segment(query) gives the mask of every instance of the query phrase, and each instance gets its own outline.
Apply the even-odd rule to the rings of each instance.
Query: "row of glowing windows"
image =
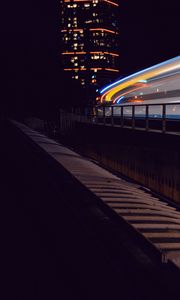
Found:
[[[110,48],[112,47],[112,43],[108,44],[110,43],[105,43],[104,40],[93,40],[94,47],[95,46],[107,46],[105,47]],[[75,43],[70,46],[75,50],[77,50],[79,47],[82,51],[84,47],[84,43]]]
[[[91,20],[87,20],[83,23],[87,24],[94,23],[102,23],[103,21],[103,19],[97,19],[99,18]],[[67,25],[76,24],[77,24],[77,17],[73,18],[68,17],[68,21],[72,21],[72,22],[67,24]],[[62,19],[62,23],[64,23],[64,19]]]
[[[77,27],[77,21],[73,21],[73,23],[68,23],[67,26],[69,28],[73,27]]]
[[[103,56],[99,57],[91,56],[91,59],[96,60],[100,60],[98,59],[102,60],[106,60],[108,64],[113,62],[108,58],[110,57]],[[72,59],[71,60],[71,61],[76,68],[78,65],[79,65],[78,60]],[[80,66],[80,68],[84,68],[86,66]],[[115,57],[112,57],[112,61],[114,58]],[[82,61],[82,59],[80,62],[81,65]]]
[[[90,68],[90,70],[96,73],[96,72],[104,70],[105,71],[118,72],[119,74],[119,70],[117,69],[107,68],[97,67],[99,68],[95,67],[97,68]],[[64,68],[64,71],[72,71],[76,73],[78,73],[80,71],[85,71],[88,69],[86,68]]]
[[[83,23],[87,24],[96,23],[94,24],[99,23],[103,23],[103,19],[95,19],[93,20],[87,20]],[[77,27],[77,20],[73,20],[72,22],[67,24],[68,29],[69,28],[74,27],[72,28]]]
[[[71,79],[76,79],[76,80],[80,79],[80,81],[81,84],[84,85],[85,85],[85,79],[81,79],[78,77],[80,76],[76,75],[71,77],[73,78]],[[91,81],[91,83],[95,84],[97,80],[94,78],[92,78]]]
[[[91,79],[95,79],[96,81],[96,76],[97,75],[93,74],[91,75]],[[71,77],[77,79],[81,77],[78,75],[73,76]],[[83,77],[81,80],[85,81],[85,79]]]
[[[69,36],[68,34],[64,35],[64,38],[62,38],[66,41],[73,39],[75,40],[79,37],[84,37],[84,34],[82,33],[80,34],[74,33],[73,36]]]
[[[98,55],[94,54],[96,55],[91,55],[91,59],[97,60],[98,59],[105,59],[108,57],[105,55]],[[71,57],[71,62],[75,62],[74,61],[78,60],[78,56],[73,56],[75,57]],[[83,59],[79,60],[82,61],[82,60]]]
[[[102,45],[100,44],[104,45],[104,39],[94,39],[90,41],[93,42],[95,44]],[[85,44],[81,43],[76,43],[76,41],[73,45],[74,46],[78,46],[79,45],[80,46]],[[63,39],[66,41],[70,41],[71,39],[72,38],[66,37]],[[111,39],[111,43],[114,43],[115,42],[114,38],[112,41]],[[73,38],[73,40],[77,41],[75,40],[77,40],[77,37]]]
[[[68,17],[68,20],[71,21],[71,20],[76,21],[77,19],[77,17],[72,17],[74,18]]]
[[[92,15],[93,17],[97,17],[98,15],[98,13],[93,12]],[[68,20],[75,19],[77,19],[77,17],[71,17],[73,18],[68,17]],[[62,16],[64,13],[65,12],[62,12]],[[64,21],[64,19],[61,20]]]
[[[79,37],[77,36],[81,37],[84,37],[84,34],[82,33],[79,34],[75,33],[73,35],[65,34],[63,39],[66,41],[73,39],[75,40]],[[97,37],[100,36],[101,37],[107,35],[103,32],[93,32],[93,34],[92,35]]]
[[[86,2],[96,3],[97,5],[98,2],[102,2],[102,0],[101,1],[97,0],[73,0],[73,2],[84,2],[88,3]],[[115,6],[119,6],[120,5],[115,2],[111,0],[103,0],[103,1]],[[72,0],[64,0],[63,2],[65,3],[72,2]]]
[[[107,57],[103,55],[93,55],[95,56],[91,56],[91,59],[95,60],[100,59],[107,59]]]
[[[76,47],[83,47],[84,45],[84,43],[79,43],[81,44],[75,43],[73,45],[74,49]]]
[[[111,30],[104,28],[90,28],[89,31],[93,31],[97,32],[95,31],[105,32],[113,34],[117,34],[118,36],[118,32],[113,31],[115,30]],[[74,31],[78,32],[83,33],[84,28],[83,30],[83,28],[79,29],[81,28],[75,28],[77,29],[71,28],[73,29],[62,29],[61,32],[69,32],[67,33],[76,32]]]
[[[86,66],[79,66],[79,64],[77,62],[72,64],[74,65],[72,66],[76,67],[80,67],[81,70],[86,68],[84,67]],[[108,59],[107,63],[110,64],[111,63]]]
[[[110,4],[115,6],[119,6],[118,4],[112,1],[108,0],[103,0],[106,2]],[[70,8],[77,7],[77,4],[75,3],[73,4],[68,4],[67,7]],[[89,1],[94,5],[92,6],[96,6],[99,2],[98,0],[92,0],[94,1]],[[76,2],[90,2],[87,0],[75,0],[77,1],[73,1]],[[85,7],[89,7],[90,5],[90,3],[85,3],[84,5]],[[70,0],[66,0],[63,2],[70,2]]]
[[[77,6],[77,4],[69,5],[68,3],[67,7],[70,8],[76,8]],[[90,4],[89,3],[85,3],[84,6],[85,7],[90,7]],[[96,6],[96,5],[97,4],[93,5]]]
[[[76,8],[77,6],[77,4],[75,3],[73,4],[68,4],[67,7],[70,8]],[[93,6],[96,6],[98,2],[98,0],[93,0],[92,2]],[[90,7],[90,3],[86,3],[85,2],[84,7]]]
[[[73,5],[67,5],[68,8],[74,8],[78,6],[75,4]],[[84,4],[85,9],[86,8],[89,8],[90,6],[90,4]],[[92,6],[95,7],[98,5],[93,3]],[[76,6],[75,7],[75,5],[76,5]]]

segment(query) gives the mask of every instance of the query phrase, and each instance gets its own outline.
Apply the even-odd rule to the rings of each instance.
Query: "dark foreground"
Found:
[[[123,247],[117,250],[114,243],[108,245],[105,237],[106,231],[102,230],[102,238],[95,232],[99,230],[96,220],[81,218],[69,204],[72,200],[77,201],[84,196],[78,186],[74,189],[69,177],[62,170],[58,173],[56,167],[43,157],[38,152],[19,132],[8,123],[4,121],[0,125],[1,152],[0,156],[1,188],[1,218],[2,222],[1,229],[1,249],[3,253],[1,257],[3,265],[2,272],[4,292],[6,296],[2,299],[72,299],[87,299],[170,299],[178,299],[179,290],[174,287],[170,278],[164,282],[159,276],[163,273],[160,268],[152,267],[151,262],[146,265],[147,261],[142,262],[141,258],[136,259],[128,254]],[[64,192],[69,185],[68,195]],[[91,223],[93,223],[94,229],[93,235]]]

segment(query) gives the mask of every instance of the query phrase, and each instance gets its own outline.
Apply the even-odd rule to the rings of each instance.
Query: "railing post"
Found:
[[[97,125],[98,121],[98,109],[99,108],[95,107],[95,122]]]
[[[123,110],[123,106],[121,106],[121,127],[125,126],[124,125],[124,121]]]
[[[103,125],[106,125],[106,121],[105,116],[106,118],[105,113],[105,106],[103,106]]]
[[[111,125],[114,126],[114,108],[115,107],[111,106]]]
[[[162,132],[165,133],[166,131],[166,104],[163,104],[162,109]]]
[[[146,131],[150,130],[149,129],[149,107],[150,106],[146,105]]]
[[[132,129],[136,128],[135,127],[135,107],[133,104],[132,109]]]

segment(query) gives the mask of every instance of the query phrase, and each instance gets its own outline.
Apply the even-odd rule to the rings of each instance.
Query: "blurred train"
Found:
[[[166,103],[166,116],[173,118],[180,118],[180,56],[174,58],[141,71],[119,80],[107,86],[100,91],[101,96],[100,99],[100,103],[97,107],[99,116],[103,114],[103,106],[106,106],[105,112],[106,116],[110,116],[112,112],[111,106],[114,106],[113,112],[114,116],[120,115],[120,107],[124,106],[123,110],[125,116],[132,116],[132,106],[135,105],[135,117],[141,117],[145,116],[146,110],[146,104],[149,104],[149,114],[153,117],[162,117],[162,104]]]

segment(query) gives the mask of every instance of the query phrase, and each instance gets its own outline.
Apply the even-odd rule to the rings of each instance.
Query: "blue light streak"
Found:
[[[100,94],[104,93],[104,92],[113,87],[130,79],[147,71],[149,71],[159,67],[163,66],[167,64],[175,61],[180,59],[180,56],[178,56],[176,57],[161,63],[157,64],[153,66],[137,72],[130,75],[111,84],[107,86],[100,91]]]
[[[121,96],[117,101],[117,104],[119,104],[124,97],[125,96]]]

